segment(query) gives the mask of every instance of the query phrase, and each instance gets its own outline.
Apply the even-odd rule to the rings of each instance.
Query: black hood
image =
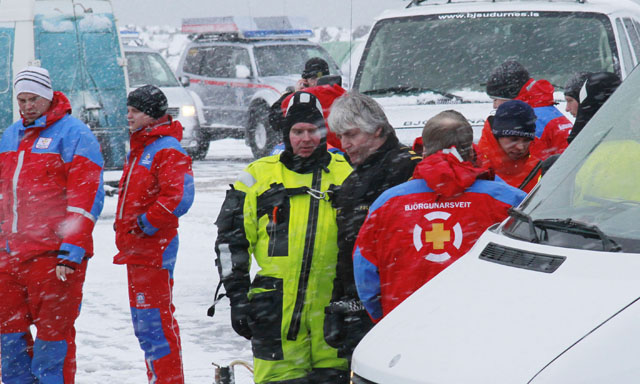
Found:
[[[580,91],[578,100],[579,104],[575,123],[567,141],[571,142],[576,137],[595,114],[614,92],[621,83],[620,79],[616,74],[608,72],[599,72],[589,74],[585,82]]]

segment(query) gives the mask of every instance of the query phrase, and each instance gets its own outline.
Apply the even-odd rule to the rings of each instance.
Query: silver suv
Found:
[[[225,17],[221,18],[187,19],[183,21],[182,31],[190,34],[192,41],[184,51],[176,72],[184,83],[190,82],[190,89],[202,99],[204,120],[202,129],[212,140],[227,137],[244,137],[256,158],[267,155],[280,140],[279,134],[271,131],[268,121],[268,109],[288,87],[294,86],[303,70],[305,62],[311,57],[321,57],[329,63],[331,75],[340,75],[340,70],[326,50],[307,39],[313,36],[313,32],[301,25],[300,19],[282,17],[254,18]]]

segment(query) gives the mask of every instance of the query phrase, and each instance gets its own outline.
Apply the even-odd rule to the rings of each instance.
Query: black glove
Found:
[[[327,344],[334,348],[338,349],[342,346],[343,342],[343,338],[344,320],[345,316],[344,313],[339,313],[333,310],[332,306],[330,305],[325,308],[325,317],[323,331],[324,329],[324,337]]]
[[[244,337],[250,341],[252,337],[252,332],[249,326],[250,306],[248,301],[245,300],[231,305],[231,323],[234,330],[237,334]]]
[[[338,301],[332,301],[330,305],[325,308],[325,320],[324,325],[325,341],[332,347],[338,349],[338,357],[350,357],[357,344],[374,325],[368,316],[360,300],[344,297]]]

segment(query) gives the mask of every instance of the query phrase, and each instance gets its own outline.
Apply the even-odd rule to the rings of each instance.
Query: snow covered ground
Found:
[[[227,365],[238,358],[252,362],[250,343],[233,332],[230,324],[228,299],[223,299],[217,307],[215,317],[207,317],[206,312],[211,303],[219,279],[214,263],[214,243],[217,231],[213,224],[222,204],[228,184],[233,182],[238,174],[252,159],[251,151],[242,140],[227,139],[212,142],[206,161],[194,162],[196,194],[194,203],[189,212],[180,219],[180,245],[177,264],[174,275],[174,301],[181,334],[186,384],[214,383],[214,369],[212,362]],[[77,370],[76,383],[81,384],[107,383],[138,384],[147,382],[143,353],[134,335],[129,310],[126,276],[126,267],[112,264],[112,259],[116,252],[114,232],[112,228],[118,196],[106,197],[105,207],[94,231],[95,255],[90,262],[85,283],[82,311],[76,324],[77,334]],[[251,376],[243,367],[237,367],[236,372],[236,384],[252,383]],[[119,179],[119,175],[115,172],[106,172],[105,180]]]

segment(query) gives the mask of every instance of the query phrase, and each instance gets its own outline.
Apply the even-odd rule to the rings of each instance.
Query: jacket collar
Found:
[[[44,114],[29,125],[25,125],[24,117],[22,117],[22,129],[37,128],[47,128],[67,115],[72,113],[72,109],[69,101],[65,95],[61,92],[55,91],[49,108]]]
[[[152,141],[159,137],[166,136],[172,136],[181,142],[183,129],[179,121],[173,121],[172,117],[167,114],[154,122],[153,124],[142,128],[134,132],[130,136],[131,149],[146,146],[148,142]]]

